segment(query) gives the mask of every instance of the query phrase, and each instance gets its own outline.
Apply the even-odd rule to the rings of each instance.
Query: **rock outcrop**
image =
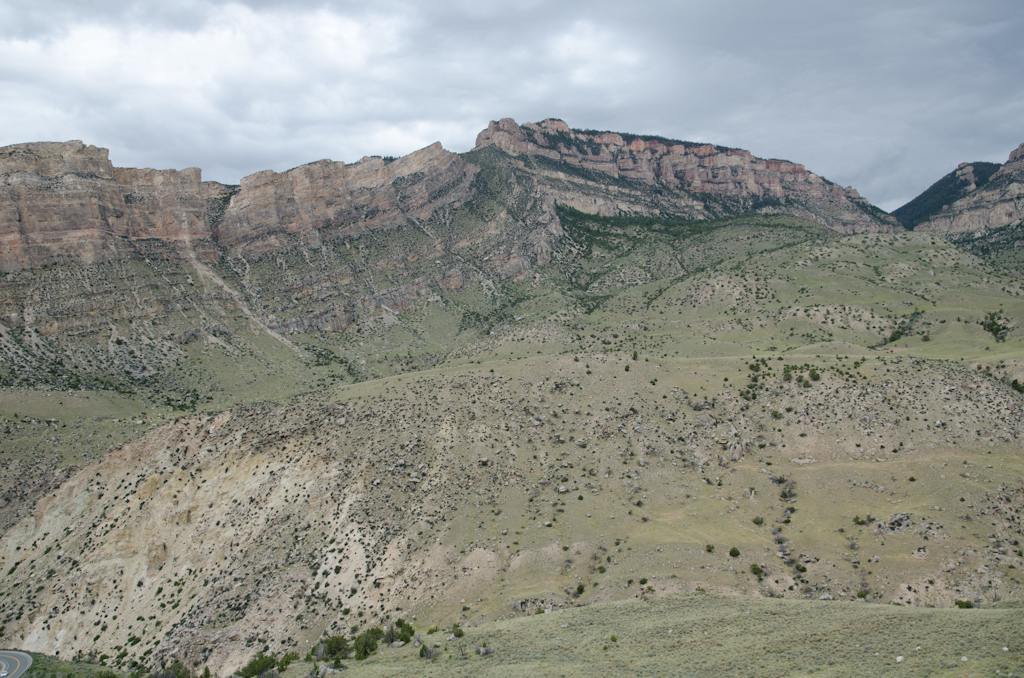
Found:
[[[1024,143],[1010,153],[1008,161],[985,183],[977,187],[964,197],[943,208],[938,214],[916,228],[920,230],[939,233],[957,233],[1007,225],[1024,219]],[[961,166],[958,173],[968,168]]]
[[[783,160],[768,160],[755,157],[748,151],[706,144],[668,140],[660,137],[574,130],[561,120],[547,119],[538,124],[526,123],[520,127],[512,118],[490,123],[477,137],[476,150],[493,145],[513,155],[535,156],[583,169],[692,194],[697,197],[708,196],[715,202],[724,201],[736,211],[775,210],[811,215],[840,233],[901,230],[896,220],[873,207],[852,188],[842,188],[805,169],[802,165]]]
[[[106,149],[75,142],[21,144],[0,149],[0,270],[8,272],[64,263],[90,264],[134,258],[191,258],[216,262],[224,249],[259,255],[296,246],[318,247],[324,228],[332,227],[331,237],[351,236],[429,217],[436,206],[458,204],[468,193],[473,167],[437,143],[388,164],[380,158],[366,158],[352,165],[323,160],[280,173],[268,170],[243,178],[241,188],[202,181],[200,169],[171,170],[114,168]]]
[[[8,272],[64,263],[90,264],[134,258],[181,258],[212,262],[227,253],[257,256],[298,247],[318,247],[325,240],[356,237],[371,231],[426,221],[440,207],[460,207],[471,195],[470,183],[478,168],[437,143],[391,162],[371,156],[351,165],[324,159],[280,173],[267,170],[243,178],[240,187],[202,181],[200,169],[164,170],[114,168],[105,149],[74,142],[18,144],[0,149],[0,270]],[[789,161],[760,159],[741,149],[605,132],[581,132],[556,119],[520,126],[510,119],[492,123],[478,136],[476,150],[493,145],[511,154],[547,158],[557,168],[590,170],[640,187],[655,185],[671,190],[671,198],[690,219],[755,211],[789,212],[813,218],[840,232],[893,230],[897,222],[871,206],[851,188],[841,188]],[[624,202],[611,197],[549,191],[548,199],[589,212],[614,215],[621,212],[660,213],[661,208],[639,193]]]
[[[475,152],[460,156],[435,144],[395,160],[371,156],[350,164],[323,159],[284,172],[262,171],[243,178],[238,186],[203,181],[200,169],[168,170],[114,168],[106,150],[77,142],[21,144],[0,149],[0,270],[7,275],[0,299],[0,324],[49,338],[98,336],[110,332],[110,323],[143,323],[172,348],[219,338],[209,328],[246,326],[273,333],[346,331],[364,321],[393,324],[397,316],[478,284],[490,296],[495,282],[524,283],[545,266],[560,277],[581,252],[579,238],[567,240],[559,209],[568,207],[587,214],[662,217],[682,222],[756,212],[796,214],[842,231],[892,228],[850,189],[842,189],[790,162],[759,160],[746,151],[611,133],[577,132],[555,119],[521,126],[503,119],[480,134]],[[165,370],[168,353],[148,346],[131,356],[89,345],[82,350],[112,369],[118,378],[149,379]],[[52,374],[49,353],[0,335],[0,342],[20,375]],[[679,268],[679,260],[658,263]]]
[[[210,197],[225,194],[229,189],[215,182],[202,182],[200,168],[189,168],[181,171],[125,168],[114,168],[113,174],[125,206],[124,235],[130,240],[136,252],[148,256],[163,256],[168,258],[197,256],[200,260],[213,261],[217,259],[217,248],[211,236],[207,203]]]
[[[958,168],[933,184],[915,198],[891,213],[905,228],[912,229],[934,217],[941,211],[958,200],[965,197],[986,183],[1002,166],[997,163],[981,162],[965,163],[959,163]]]
[[[0,149],[0,270],[11,271],[62,263],[98,263],[131,257],[160,254],[173,257],[194,256],[213,257],[200,169],[192,168],[181,171],[113,168],[107,150],[73,141],[62,143],[41,143],[21,144]]]
[[[243,178],[240,191],[233,195],[222,220],[212,230],[218,245],[257,255],[298,245],[318,248],[322,238],[354,237],[372,230],[428,219],[436,207],[460,203],[467,195],[474,168],[457,155],[443,149],[439,142],[389,163],[378,157],[367,157],[354,164],[321,160],[281,173],[267,170]]]

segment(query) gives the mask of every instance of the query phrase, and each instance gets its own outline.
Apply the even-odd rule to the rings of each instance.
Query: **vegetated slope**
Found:
[[[950,372],[902,360],[870,361],[890,373],[857,387],[847,386],[839,368],[807,356],[795,371],[809,386],[765,376],[758,381],[768,390],[752,402],[723,390],[711,407],[689,396],[712,371],[740,380],[746,363],[720,358],[688,377],[655,364],[608,356],[592,359],[590,372],[567,356],[546,359],[547,378],[532,382],[538,366],[530,362],[387,383],[283,404],[246,408],[212,418],[196,416],[164,427],[88,466],[37,505],[36,515],[11,528],[5,537],[17,550],[5,562],[5,626],[27,648],[66,656],[106,654],[126,669],[178,659],[209,664],[220,673],[239,666],[264,645],[305,655],[325,630],[332,635],[404,614],[422,624],[479,621],[645,594],[709,590],[719,592],[853,600],[861,593],[872,601],[948,605],[954,601],[1021,595],[1018,571],[1021,509],[1020,398],[966,369]],[[1006,443],[990,448],[963,425],[992,427],[985,400],[1006,415]],[[943,406],[964,381],[977,388]],[[922,386],[903,386],[911,373]]]
[[[1020,364],[1024,310],[1019,282],[930,234],[840,236],[802,222],[761,217],[719,222],[697,230],[679,221],[592,216],[561,209],[562,245],[517,288],[474,282],[445,304],[488,311],[461,314],[460,347],[434,367],[180,419],[148,432],[84,467],[6,530],[0,612],[6,638],[32,650],[102,656],[123,669],[178,659],[226,674],[264,647],[306,653],[323,634],[354,633],[394,616],[416,617],[416,624],[468,623],[611,600],[695,590],[942,606],[1020,596],[1022,474]],[[401,354],[400,324],[373,321],[354,336]]]
[[[973,231],[947,234],[945,237],[952,243],[997,266],[1020,273],[1024,271],[1024,223],[1018,220],[1002,226],[986,227]]]
[[[897,669],[907,675],[958,675],[962,672],[1017,674],[1024,669],[1024,657],[1015,643],[1023,631],[1019,603],[1008,601],[977,609],[941,609],[884,605],[838,605],[828,602],[752,598],[699,593],[651,595],[460,628],[464,635],[454,638],[450,628],[416,626],[414,642],[392,648],[380,642],[378,651],[364,660],[339,662],[348,676],[502,676],[530,674],[573,676],[693,676],[698,675],[747,676],[753,673],[773,675],[872,675]],[[51,674],[102,678],[110,672],[100,665],[62,661],[37,653],[30,678]],[[293,660],[280,673],[285,678],[300,678],[313,672],[334,670],[330,652],[336,641],[319,645],[312,658]],[[173,662],[165,671],[183,677],[189,668]],[[431,650],[433,660],[421,657],[423,643]]]
[[[7,358],[0,368],[10,390],[4,394],[5,436],[0,444],[6,470],[0,477],[0,528],[31,511],[35,498],[45,493],[66,466],[86,462],[185,411],[216,411],[234,405],[417,370],[467,358],[487,349],[491,329],[517,325],[536,340],[553,326],[566,333],[565,322],[599,307],[615,292],[664,275],[681,276],[727,258],[832,235],[819,226],[777,217],[759,217],[741,224],[633,218],[613,219],[608,227],[583,225],[581,213],[559,207],[574,235],[562,236],[546,267],[535,264],[529,281],[503,280],[496,271],[467,266],[464,253],[444,255],[461,268],[450,267],[429,296],[412,296],[409,303],[357,304],[346,332],[284,330],[330,289],[332,269],[300,252],[254,263],[247,269],[254,295],[226,293],[223,282],[235,272],[172,262],[115,262],[84,269],[49,268],[15,276],[6,289],[11,308],[24,308],[27,324],[0,331]],[[380,243],[371,235],[360,240],[361,251],[402,247],[402,232]],[[49,331],[32,322],[35,313],[63,325],[66,331]],[[360,280],[333,288],[336,296],[358,293],[366,283]],[[74,278],[89,291],[87,300],[75,300]],[[590,242],[599,231],[614,244]],[[481,160],[481,176],[489,176],[489,166]],[[286,296],[274,290],[276,284],[291,292]],[[300,285],[317,275],[324,281]]]
[[[168,408],[224,407],[259,390],[280,395],[435,365],[464,344],[460,334],[473,319],[501,318],[511,305],[534,295],[537,280],[590,272],[548,268],[553,260],[579,259],[560,224],[565,211],[644,217],[661,235],[646,242],[672,243],[673,229],[690,244],[704,227],[686,222],[751,212],[801,216],[840,230],[888,230],[893,224],[848,189],[840,189],[790,162],[761,160],[744,151],[640,137],[576,132],[556,120],[532,126],[533,141],[523,156],[495,130],[524,131],[508,120],[481,133],[478,149],[459,157],[435,145],[393,161],[370,157],[350,165],[323,160],[282,173],[262,172],[243,179],[239,187],[201,181],[199,170],[165,171],[113,168],[104,150],[74,142],[12,145],[0,151],[0,201],[9,206],[0,266],[8,272],[0,296],[0,384],[12,388],[104,389]],[[680,275],[706,265],[708,257],[692,246],[687,258],[660,261]],[[601,150],[595,158],[581,158],[578,146],[597,143]],[[563,279],[577,290],[593,291],[589,284]]]
[[[904,227],[911,229],[935,215],[961,198],[985,185],[993,174],[1000,169],[1001,165],[997,163],[981,162],[961,163],[956,169],[945,176],[909,202],[891,213]]]

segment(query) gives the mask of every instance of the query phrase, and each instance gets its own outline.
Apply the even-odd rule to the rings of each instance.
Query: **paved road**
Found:
[[[13,651],[0,650],[0,666],[2,666],[2,670],[8,672],[7,678],[19,678],[30,668],[32,661],[31,656],[25,653]]]

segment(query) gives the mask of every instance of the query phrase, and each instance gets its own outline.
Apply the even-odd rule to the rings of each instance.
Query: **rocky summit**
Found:
[[[530,156],[577,168],[670,190],[668,200],[661,209],[695,218],[723,215],[730,207],[737,211],[778,211],[811,217],[840,232],[891,231],[899,227],[895,219],[872,206],[851,187],[844,189],[808,171],[801,165],[783,160],[758,159],[746,150],[617,133],[573,130],[561,120],[549,120],[520,127],[511,118],[492,123],[477,136],[476,149],[494,145],[511,154]],[[608,215],[620,213],[621,205],[594,199],[592,204],[583,203],[579,207],[587,212]],[[650,206],[645,210],[630,206],[632,211],[649,212]]]
[[[488,124],[469,153],[455,154],[435,144],[401,158],[367,157],[353,163],[320,160],[288,171],[255,173],[232,185],[203,181],[200,170],[115,169],[104,150],[78,142],[21,144],[0,149],[0,641],[34,653],[45,672],[244,676],[409,675],[506,675],[538,670],[670,675],[683,663],[717,675],[810,673],[807,655],[837,657],[866,675],[895,669],[1023,672],[1019,608],[1024,595],[1024,303],[1014,198],[1021,148],[1003,166],[964,165],[894,216],[796,163],[714,145],[505,119]]]
[[[964,196],[949,204],[942,205],[941,209],[919,227],[923,230],[944,233],[956,233],[1003,226],[1014,223],[1019,224],[1024,217],[1024,143],[1010,154],[1006,163],[979,185],[971,165],[964,165],[957,170],[965,184]]]

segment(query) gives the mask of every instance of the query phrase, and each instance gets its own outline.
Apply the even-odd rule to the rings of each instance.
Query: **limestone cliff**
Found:
[[[219,246],[257,255],[298,245],[318,248],[322,238],[352,237],[373,230],[428,219],[436,207],[458,203],[466,197],[474,168],[437,143],[389,163],[375,156],[351,165],[324,159],[279,174],[269,169],[243,178],[240,191],[232,197],[224,217],[213,230]]]
[[[196,256],[202,260],[216,261],[217,253],[208,224],[207,194],[223,190],[223,186],[211,182],[204,186],[199,168],[189,168],[181,171],[125,168],[114,168],[114,174],[124,202],[126,218],[125,233],[139,254],[151,256]]]
[[[106,150],[74,141],[62,143],[33,143],[0,148],[0,270],[10,271],[63,263],[94,263],[151,255],[209,258],[215,256],[209,231],[199,169],[163,170],[113,168]]]
[[[657,137],[574,130],[561,120],[547,119],[538,124],[528,123],[521,126],[510,118],[491,123],[477,138],[476,149],[494,145],[513,155],[536,156],[567,165],[687,193],[702,200],[713,214],[723,205],[734,211],[753,211],[765,209],[811,216],[840,232],[881,231],[901,230],[896,220],[873,207],[852,188],[842,188],[792,162],[757,158],[747,151],[708,144],[675,141]]]
[[[0,269],[7,272],[62,263],[89,264],[143,257],[182,258],[216,261],[225,247],[258,255],[299,245],[317,247],[324,227],[333,227],[332,236],[354,235],[428,217],[438,205],[456,204],[466,196],[473,169],[459,157],[436,144],[388,164],[379,158],[366,158],[353,165],[323,160],[282,173],[267,170],[244,178],[239,190],[202,180],[199,168],[176,170],[114,168],[106,150],[75,142],[21,144],[0,149]]]
[[[202,180],[200,169],[161,170],[112,167],[107,150],[74,142],[20,144],[0,149],[0,270],[9,272],[62,263],[88,264],[140,258],[183,258],[211,262],[226,254],[256,257],[297,247],[319,247],[325,240],[351,238],[373,231],[427,221],[437,208],[459,208],[471,195],[471,182],[478,168],[437,143],[392,162],[371,156],[351,165],[324,159],[281,173],[268,170],[244,177],[239,188]],[[555,202],[593,213],[675,213],[696,219],[755,211],[782,212],[813,218],[840,232],[891,230],[899,224],[863,200],[852,188],[844,189],[788,161],[760,159],[743,150],[639,136],[573,130],[558,119],[520,126],[509,118],[491,124],[477,138],[476,151],[492,145],[513,155],[547,159],[549,174],[580,169],[624,181],[593,192],[548,187],[540,192],[549,209]],[[551,248],[550,238],[537,236],[529,251],[545,259]],[[522,274],[524,263],[512,255],[506,266],[513,277]],[[650,195],[646,185],[671,189],[665,196]],[[545,225],[553,220],[551,209],[546,210]]]
[[[1002,167],[999,163],[977,162],[959,164],[957,168],[927,188],[924,192],[891,213],[895,217],[908,229],[912,229],[934,217],[951,204],[973,192],[986,183]]]
[[[124,230],[125,209],[106,150],[76,142],[23,144],[0,149],[0,267],[7,271],[62,262],[90,263],[109,260],[118,257],[117,232]]]
[[[962,198],[945,207],[928,221],[918,226],[919,230],[941,233],[956,233],[1008,225],[1024,218],[1024,143],[1010,153],[1008,161],[985,183],[977,187]],[[958,171],[966,169],[962,166]]]

